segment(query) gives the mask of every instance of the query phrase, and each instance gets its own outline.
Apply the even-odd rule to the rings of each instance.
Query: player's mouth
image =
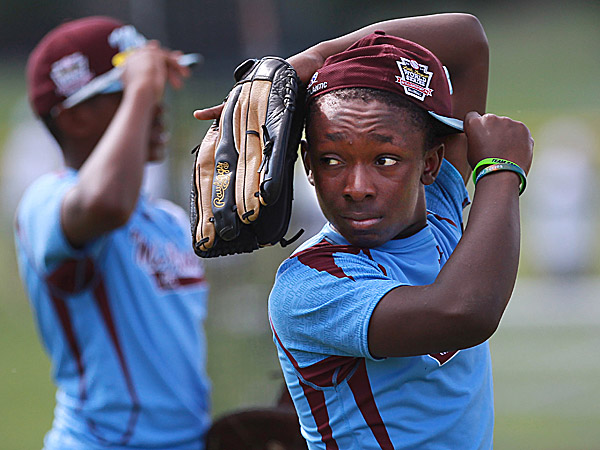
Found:
[[[344,222],[352,228],[356,230],[368,230],[375,226],[382,221],[382,216],[377,216],[362,214],[348,214],[340,216]]]

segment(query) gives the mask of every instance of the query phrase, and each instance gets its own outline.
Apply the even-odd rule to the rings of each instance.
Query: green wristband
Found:
[[[511,161],[505,159],[499,158],[486,158],[482,160],[478,163],[474,169],[473,174],[473,182],[475,183],[478,175],[481,170],[486,167],[495,164],[508,164],[513,165],[520,168],[517,164]]]
[[[475,187],[478,181],[484,176],[494,172],[501,171],[511,171],[519,175],[521,181],[519,189],[519,196],[524,192],[526,185],[526,176],[524,170],[514,163],[508,161],[506,162],[500,162],[488,165],[484,167],[478,172],[476,177],[474,181]],[[496,158],[489,158],[492,159],[499,160]],[[477,172],[477,166],[475,170]]]

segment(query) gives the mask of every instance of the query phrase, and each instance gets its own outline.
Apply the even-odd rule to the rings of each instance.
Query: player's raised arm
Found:
[[[288,58],[303,83],[307,84],[312,76],[323,64],[326,58],[344,50],[359,39],[375,31],[380,30],[394,36],[417,42],[435,53],[442,62],[448,67],[454,88],[453,105],[453,116],[462,120],[467,112],[472,111],[485,112],[488,77],[488,45],[485,33],[478,19],[470,14],[456,13],[401,18],[376,23],[339,37],[319,43]],[[446,156],[459,170],[466,181],[470,169],[466,163],[466,155],[464,139],[459,137],[447,141]],[[213,107],[199,110],[194,113],[196,118],[202,120],[212,120],[220,116],[222,104]]]
[[[391,291],[380,301],[372,316],[369,329],[369,349],[376,356],[406,356],[455,350],[474,346],[488,339],[496,329],[512,293],[518,266],[520,238],[519,190],[522,179],[513,170],[493,170],[478,180],[466,230],[458,245],[432,285],[400,287]],[[469,162],[473,165],[488,158],[501,158],[515,163],[528,173],[532,160],[533,140],[526,126],[509,118],[487,114],[481,117],[476,111],[466,115],[465,128],[469,150]]]
[[[168,81],[178,87],[189,69],[177,65],[178,53],[162,49],[155,41],[146,46],[133,52],[125,61],[122,79],[124,87],[122,97],[100,96],[61,112],[56,120],[67,130],[66,156],[67,164],[80,169],[78,183],[66,194],[61,211],[62,225],[65,234],[73,246],[79,246],[101,234],[122,225],[127,221],[137,202],[146,162],[161,159],[164,145],[161,104],[165,86]],[[69,152],[69,145],[78,147],[78,151]],[[85,158],[90,155],[83,163],[77,158]]]

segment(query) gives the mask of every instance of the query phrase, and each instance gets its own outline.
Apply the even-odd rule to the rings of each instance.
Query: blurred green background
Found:
[[[417,14],[456,11],[475,13],[486,29],[492,51],[488,111],[526,122],[536,140],[536,155],[527,193],[523,197],[523,246],[522,261],[515,293],[499,329],[491,340],[494,364],[496,414],[495,449],[600,449],[600,301],[600,265],[597,214],[600,204],[597,181],[600,165],[600,1],[560,2],[399,1],[235,0],[60,1],[50,2],[4,0],[0,6],[0,37],[2,41],[0,72],[0,138],[2,213],[0,224],[0,450],[41,449],[43,436],[50,426],[54,401],[49,364],[38,339],[16,268],[11,231],[15,194],[7,186],[25,177],[14,162],[20,155],[26,167],[49,164],[44,144],[15,144],[15,132],[31,120],[24,103],[25,87],[23,72],[27,53],[46,32],[64,19],[104,13],[135,23],[147,36],[159,38],[174,48],[203,53],[206,63],[197,69],[184,92],[170,93],[170,121],[173,129],[172,154],[164,169],[172,181],[161,187],[166,195],[186,208],[191,160],[190,149],[199,142],[207,126],[190,117],[194,108],[220,103],[232,83],[231,69],[245,57],[268,54],[291,55],[315,43],[380,20]],[[267,297],[277,266],[291,251],[277,247],[250,254],[205,261],[212,288],[207,329],[215,417],[238,408],[272,405],[283,385],[266,318]],[[313,232],[316,225],[310,221],[310,201],[297,201],[290,233],[302,226]]]

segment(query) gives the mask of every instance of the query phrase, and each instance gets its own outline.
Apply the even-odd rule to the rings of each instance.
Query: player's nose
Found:
[[[374,197],[376,193],[374,181],[371,174],[367,168],[356,165],[358,166],[349,167],[346,174],[345,181],[342,193],[345,199],[353,201],[362,201],[366,199]]]

